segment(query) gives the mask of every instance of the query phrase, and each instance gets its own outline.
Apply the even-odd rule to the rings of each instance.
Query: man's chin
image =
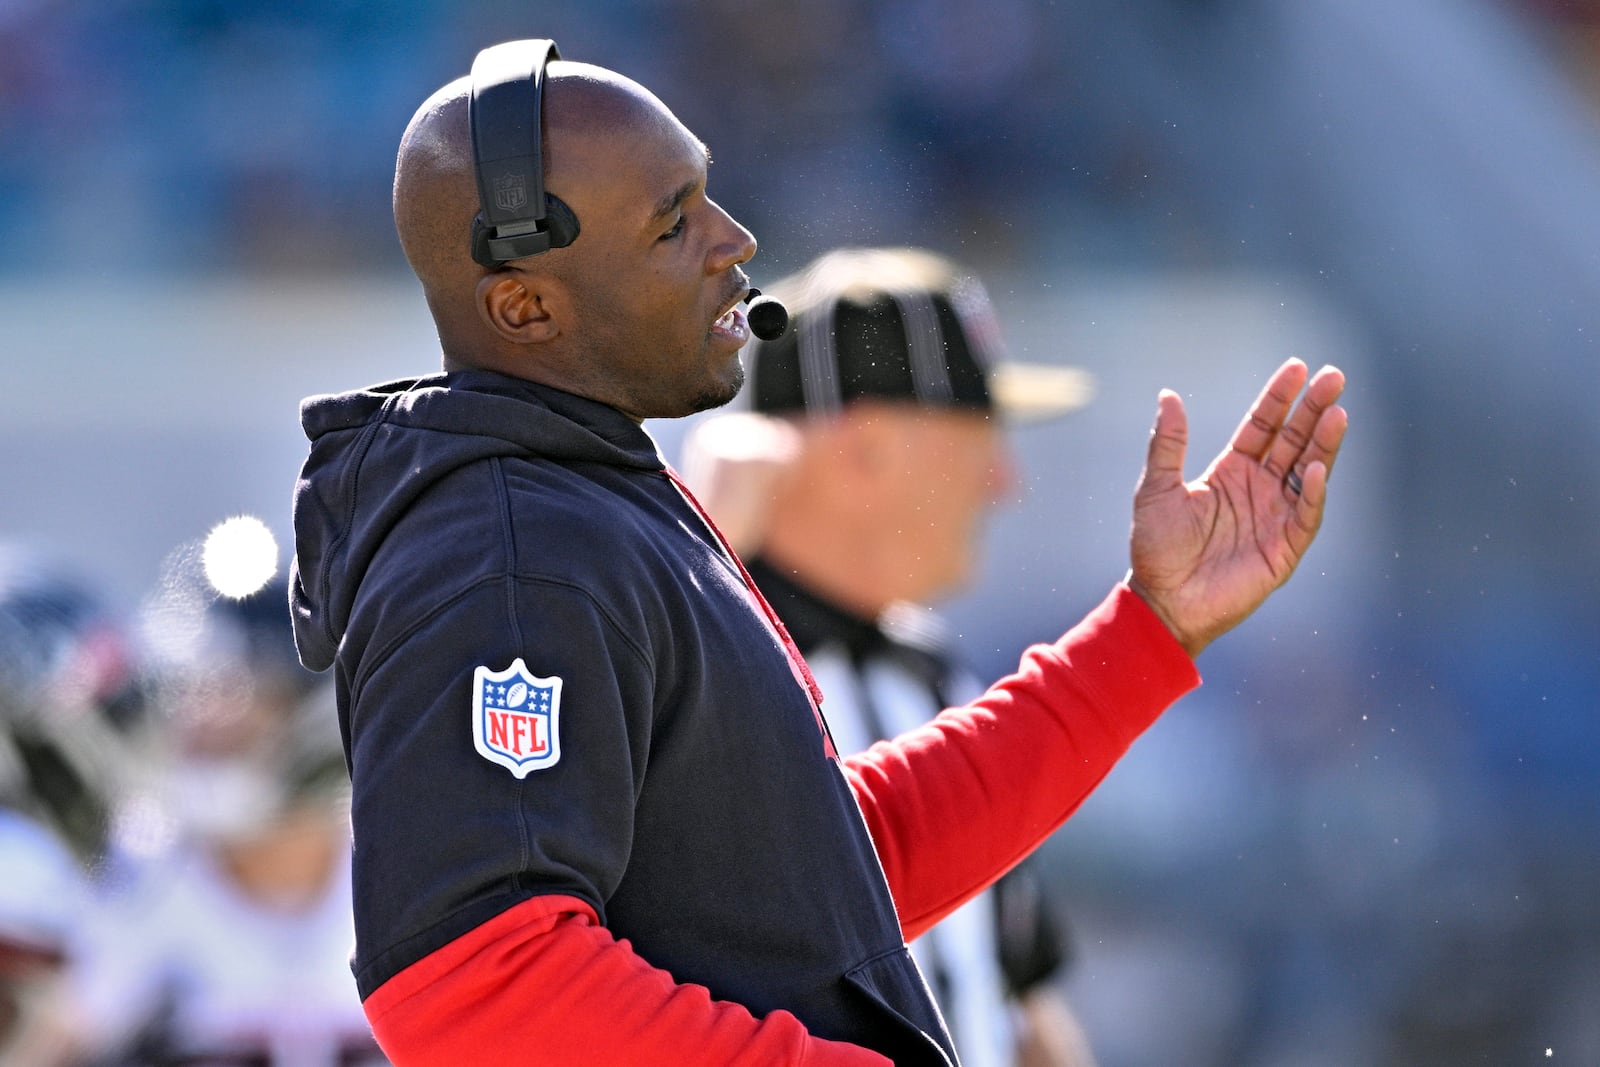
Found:
[[[735,362],[735,371],[728,380],[704,391],[692,401],[693,405],[690,413],[695,413],[725,406],[737,397],[745,382],[745,374],[742,363]]]

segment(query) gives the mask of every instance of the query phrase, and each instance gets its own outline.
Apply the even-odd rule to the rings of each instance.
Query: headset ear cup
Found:
[[[483,215],[479,213],[472,221],[471,227],[470,250],[473,260],[484,267],[493,269],[501,266],[490,250],[488,241],[491,235],[491,229],[485,222]]]
[[[581,229],[575,214],[561,199],[546,193],[546,217],[544,221],[544,230],[549,236],[548,248],[566,247],[575,241]],[[470,253],[473,260],[486,268],[497,269],[507,261],[496,257],[490,245],[493,231],[480,212],[473,220],[471,226]]]
[[[565,247],[573,243],[579,235],[580,225],[575,213],[559,198],[552,194],[547,193],[545,197],[546,203],[546,212],[545,225],[549,235],[551,248]]]

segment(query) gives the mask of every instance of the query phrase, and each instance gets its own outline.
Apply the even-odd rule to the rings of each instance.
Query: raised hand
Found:
[[[1323,518],[1328,477],[1344,437],[1349,416],[1337,402],[1345,383],[1341,370],[1326,366],[1309,379],[1305,363],[1291,358],[1274,373],[1221,454],[1197,480],[1185,483],[1183,469],[1188,440],[1187,417],[1178,394],[1163,389],[1143,473],[1134,496],[1129,585],[1146,601],[1192,656],[1244,619],[1293,573],[1318,531]]]

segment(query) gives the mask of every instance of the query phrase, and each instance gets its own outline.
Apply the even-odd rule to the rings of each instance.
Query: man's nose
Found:
[[[759,246],[753,234],[718,204],[711,200],[711,205],[726,227],[724,239],[718,242],[712,254],[712,274],[752,260]]]

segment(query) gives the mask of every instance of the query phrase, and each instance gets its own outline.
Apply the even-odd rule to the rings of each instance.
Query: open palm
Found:
[[[1291,358],[1274,373],[1221,454],[1196,481],[1184,482],[1183,472],[1188,440],[1187,417],[1178,394],[1163,390],[1144,470],[1134,496],[1129,585],[1141,595],[1192,655],[1244,619],[1293,573],[1315,536],[1323,519],[1328,475],[1342,443],[1349,416],[1337,403],[1345,384],[1340,370],[1327,366],[1309,379],[1305,363]]]

